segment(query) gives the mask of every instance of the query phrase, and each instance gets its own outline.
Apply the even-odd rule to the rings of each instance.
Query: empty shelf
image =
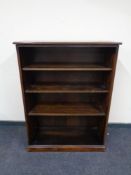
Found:
[[[102,109],[102,107],[98,105],[86,104],[57,104],[53,103],[55,104],[36,104],[29,113],[28,115],[31,116],[37,116],[35,115],[40,116],[98,116],[96,115],[101,116],[105,115],[105,113]]]
[[[92,128],[84,129],[79,127],[77,128],[70,128],[68,127],[62,128],[56,127],[58,128],[46,128],[42,127],[44,128],[40,128],[36,136],[33,140],[32,145],[101,145],[102,143],[98,134],[98,129],[96,128]]]
[[[70,85],[64,84],[60,85],[56,84],[49,84],[45,85],[41,84],[33,84],[35,85],[31,85],[27,88],[26,88],[25,92],[28,93],[108,93],[108,90],[103,87],[99,85],[92,84],[86,85]]]
[[[43,63],[39,64],[35,63],[37,64],[33,64],[23,67],[22,69],[25,71],[111,71],[112,69],[112,68],[101,65],[95,64],[97,65],[85,64],[41,64]]]

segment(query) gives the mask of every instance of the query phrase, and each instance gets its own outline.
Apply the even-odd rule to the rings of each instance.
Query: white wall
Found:
[[[18,70],[15,47],[12,44],[13,41],[25,40],[62,41],[111,41],[120,41],[124,44],[120,47],[119,58],[117,68],[116,76],[110,115],[110,122],[116,122],[131,123],[131,52],[131,37],[130,33],[131,29],[131,0],[67,0],[10,0],[0,0],[0,71],[0,120],[24,120],[24,117],[22,101],[20,85]]]

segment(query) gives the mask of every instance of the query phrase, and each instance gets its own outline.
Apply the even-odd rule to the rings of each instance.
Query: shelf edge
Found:
[[[74,145],[30,145],[25,149],[29,152],[104,152],[106,148],[105,149],[105,145],[76,145],[78,146]]]

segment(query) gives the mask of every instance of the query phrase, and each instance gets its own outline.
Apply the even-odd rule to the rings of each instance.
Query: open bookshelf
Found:
[[[105,151],[105,139],[109,113],[116,65],[118,50],[121,43],[113,42],[83,42],[77,43],[65,42],[14,42],[16,45],[20,74],[21,83],[27,130],[28,142],[27,150],[30,151]]]

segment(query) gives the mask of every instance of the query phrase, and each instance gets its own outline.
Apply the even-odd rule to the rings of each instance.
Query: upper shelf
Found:
[[[38,64],[31,64],[22,68],[25,71],[111,71],[112,69],[113,68],[103,66],[101,65],[83,64],[40,64],[36,63]]]

